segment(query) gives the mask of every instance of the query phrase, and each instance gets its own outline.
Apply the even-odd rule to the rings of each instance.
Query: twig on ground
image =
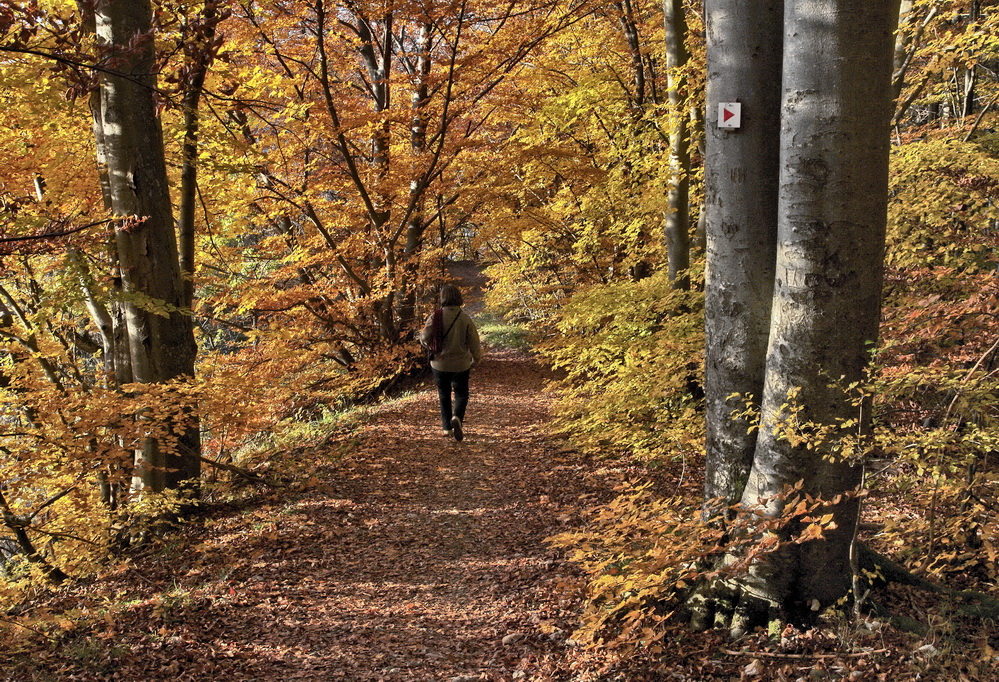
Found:
[[[889,653],[889,649],[884,648],[880,649],[857,652],[848,652],[833,654],[822,654],[816,653],[802,654],[760,651],[744,651],[722,650],[722,653],[732,656],[742,656],[776,658],[782,658],[796,660],[831,659],[845,657],[861,657],[876,654]]]
[[[39,630],[10,619],[0,617],[0,622],[5,623],[19,627],[44,637],[52,642],[59,642],[58,638],[52,636]]]

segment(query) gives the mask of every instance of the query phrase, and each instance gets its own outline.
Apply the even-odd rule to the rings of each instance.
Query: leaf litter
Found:
[[[459,444],[439,432],[435,391],[427,390],[377,406],[358,431],[344,436],[352,445],[341,458],[312,456],[325,463],[301,493],[270,493],[259,497],[252,508],[213,510],[204,524],[162,541],[162,547],[110,573],[40,599],[32,607],[57,612],[73,609],[88,614],[59,635],[59,646],[25,636],[8,664],[8,679],[113,680],[479,680],[552,679],[566,675],[578,605],[577,571],[544,539],[579,521],[578,506],[611,496],[616,476],[595,474],[582,458],[572,458],[563,441],[546,434],[545,370],[523,353],[496,350],[473,374],[465,441]]]
[[[261,493],[240,504],[207,506],[204,521],[157,540],[156,546],[99,576],[38,597],[4,621],[0,675],[7,680],[216,680],[491,681],[637,682],[647,680],[879,680],[920,679],[992,680],[997,662],[994,627],[985,627],[981,659],[927,648],[907,634],[878,624],[836,632],[836,627],[794,634],[774,644],[762,630],[732,643],[719,630],[693,634],[678,622],[673,630],[669,657],[641,651],[624,660],[611,651],[580,647],[571,639],[582,612],[584,576],[544,539],[582,526],[594,506],[609,501],[624,479],[657,479],[658,488],[672,490],[681,476],[668,468],[589,461],[546,432],[547,400],[541,389],[549,374],[531,358],[513,351],[499,351],[474,372],[465,442],[447,441],[439,431],[435,391],[429,389],[375,406],[362,424],[315,447],[295,450],[308,472],[296,488]],[[929,612],[926,596],[897,588],[892,599],[902,611]]]

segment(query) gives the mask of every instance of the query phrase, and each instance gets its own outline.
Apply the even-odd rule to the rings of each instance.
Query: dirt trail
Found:
[[[544,540],[577,524],[580,507],[607,495],[612,484],[544,430],[550,417],[542,388],[547,376],[531,357],[514,351],[492,351],[471,376],[472,391],[463,444],[445,438],[440,430],[433,386],[370,409],[360,428],[300,456],[321,463],[308,491],[289,498],[276,493],[250,509],[213,515],[202,528],[189,527],[180,540],[116,573],[67,590],[39,608],[57,613],[70,607],[97,614],[116,604],[104,619],[79,625],[52,651],[28,650],[13,660],[12,673],[0,662],[0,679],[233,680],[404,680],[466,682],[473,680],[571,680],[573,649],[566,644],[578,603],[568,587],[574,571]],[[478,270],[468,266],[454,275],[466,277],[469,308],[477,311]]]
[[[242,640],[227,632],[220,653],[241,659],[240,679],[451,680],[554,679],[562,675],[568,617],[557,601],[567,595],[557,586],[571,570],[544,544],[544,538],[567,527],[582,499],[603,489],[603,483],[589,475],[542,430],[549,416],[539,390],[545,378],[537,364],[519,353],[494,352],[474,375],[464,443],[444,439],[437,423],[435,394],[428,390],[378,409],[347,457],[329,472],[329,491],[299,502],[288,514],[308,519],[275,525],[273,541],[286,544],[285,561],[261,561],[246,574],[237,569],[229,579],[244,586],[237,601]]]
[[[569,510],[589,491],[584,472],[539,429],[548,417],[537,391],[544,379],[537,365],[521,355],[494,354],[475,374],[464,443],[458,444],[439,435],[434,397],[430,390],[381,410],[364,431],[364,439],[333,474],[332,495],[311,505],[314,536],[300,539],[313,556],[299,558],[291,568],[309,588],[298,596],[300,605],[317,604],[307,643],[299,643],[285,670],[304,675],[303,663],[310,665],[308,679],[506,680],[550,677],[559,666],[567,625],[555,601],[566,568],[542,541],[569,520]],[[300,636],[293,629],[279,628],[268,635],[274,647],[288,646]],[[268,646],[258,638],[255,648]]]
[[[361,428],[301,457],[323,462],[309,490],[290,498],[275,495],[253,508],[213,516],[202,528],[190,527],[182,539],[112,575],[77,585],[35,608],[56,613],[73,608],[90,615],[49,649],[27,648],[0,666],[0,679],[27,680],[384,680],[580,680],[570,670],[573,648],[565,644],[577,603],[566,587],[574,571],[543,539],[577,524],[579,506],[606,494],[611,484],[544,431],[549,415],[541,390],[546,374],[530,357],[510,351],[494,352],[474,372],[464,443],[445,439],[439,430],[435,393],[431,387],[371,409]]]

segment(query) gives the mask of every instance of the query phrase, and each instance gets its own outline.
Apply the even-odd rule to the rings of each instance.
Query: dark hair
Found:
[[[446,284],[441,288],[439,297],[440,303],[442,307],[451,306],[463,306],[463,299],[460,290],[454,284]]]

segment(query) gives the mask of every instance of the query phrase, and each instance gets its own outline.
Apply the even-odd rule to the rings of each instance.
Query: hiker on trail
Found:
[[[472,367],[481,361],[482,353],[478,332],[475,324],[469,315],[461,309],[463,302],[462,294],[456,286],[449,284],[442,286],[439,298],[440,305],[428,319],[420,335],[420,342],[431,351],[431,366],[438,391],[442,424],[445,435],[460,442],[463,438],[463,423],[469,396],[469,376]],[[455,397],[452,404],[452,390]]]

